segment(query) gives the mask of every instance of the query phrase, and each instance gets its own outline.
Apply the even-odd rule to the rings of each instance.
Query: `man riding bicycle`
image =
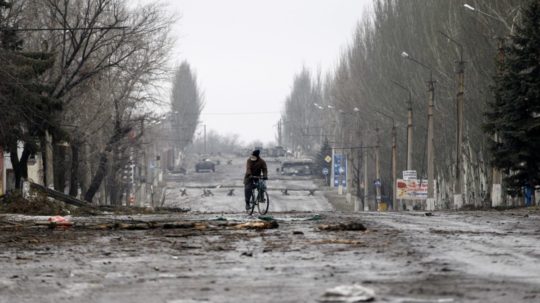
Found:
[[[250,210],[250,202],[252,191],[255,187],[253,180],[253,177],[262,177],[263,180],[267,180],[268,173],[267,168],[266,162],[260,157],[260,150],[254,150],[251,155],[247,161],[245,174],[244,178],[245,192],[245,196],[246,210]]]

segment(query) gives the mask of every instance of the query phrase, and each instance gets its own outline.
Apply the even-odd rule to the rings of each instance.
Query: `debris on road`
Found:
[[[48,219],[49,225],[50,228],[61,227],[69,227],[73,225],[73,224],[71,221],[71,217],[69,216],[64,216],[66,217],[60,216],[53,216]]]
[[[241,255],[241,256],[252,257],[253,257],[253,252],[243,252]]]
[[[329,231],[365,231],[366,227],[361,223],[355,222],[346,222],[348,223],[327,224],[323,224],[318,226],[319,231],[320,230]]]
[[[346,239],[329,239],[325,240],[322,240],[310,242],[313,244],[342,244],[359,245],[364,244],[364,242],[356,240]]]
[[[279,224],[274,220],[272,221],[256,221],[238,224],[234,228],[241,229],[274,229],[279,227]]]
[[[284,222],[305,221],[318,221],[324,219],[322,218],[324,217],[319,214],[315,214],[315,215],[305,218],[307,217],[286,217],[276,218],[270,215],[264,215],[258,216],[258,219],[265,221],[279,221]]]
[[[178,213],[182,213],[189,212],[192,210],[189,208],[171,207],[155,207],[154,210],[158,212],[165,212]]]
[[[343,285],[328,289],[327,289],[322,298],[317,301],[327,303],[331,302],[334,303],[344,303],[367,302],[371,302],[375,300],[375,292],[373,289],[362,286],[362,285],[355,284],[353,285]]]

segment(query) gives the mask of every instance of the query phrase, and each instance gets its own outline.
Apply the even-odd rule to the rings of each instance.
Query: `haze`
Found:
[[[197,74],[200,86],[205,94],[205,107],[202,114],[202,123],[207,124],[207,130],[214,130],[222,134],[238,134],[243,142],[259,141],[270,142],[275,140],[276,126],[285,99],[290,92],[293,78],[304,66],[312,70],[319,70],[324,74],[331,69],[352,36],[357,23],[362,17],[366,7],[372,1],[344,0],[338,2],[326,0],[265,1],[235,0],[231,1],[169,0],[168,4],[181,18],[173,30],[178,40],[174,54],[174,62],[178,64],[184,60],[188,61]]]

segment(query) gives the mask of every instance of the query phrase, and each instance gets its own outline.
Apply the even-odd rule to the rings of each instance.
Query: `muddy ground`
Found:
[[[244,223],[265,222],[236,210],[223,208],[226,203],[220,194],[216,199],[194,195],[182,200],[175,196],[166,203],[178,206],[199,205],[200,209],[187,213],[149,215],[72,217],[73,226],[64,227],[41,224],[48,218],[5,214],[0,217],[0,302],[164,302],[171,303],[204,302],[316,302],[322,300],[327,289],[342,285],[360,284],[375,291],[374,302],[540,302],[540,211],[536,209],[466,212],[392,212],[384,213],[370,212],[354,213],[336,210],[320,191],[316,197],[298,194],[305,204],[302,210],[286,210],[290,196],[284,197],[277,191],[270,196],[283,211],[271,210],[271,216],[278,224],[277,228],[249,229]],[[365,230],[331,230],[340,223],[355,223],[347,227],[365,225]],[[200,183],[202,174],[184,177]],[[311,200],[319,210],[306,211]],[[188,180],[176,187],[171,182],[171,191],[184,187]],[[212,212],[211,202],[217,203],[219,211]],[[221,167],[223,175],[232,174],[231,170]],[[293,186],[282,180],[279,186]],[[315,184],[307,180],[305,186]],[[219,181],[219,170],[214,176]]]
[[[9,228],[4,225],[0,238],[1,247],[0,302],[315,302],[321,298],[326,288],[357,283],[375,289],[377,302],[538,302],[540,298],[540,278],[538,214],[514,211],[510,212],[454,213],[436,213],[429,217],[419,213],[367,213],[348,215],[337,212],[321,213],[321,221],[311,213],[273,214],[280,226],[274,229],[252,230],[223,226],[223,222],[246,222],[254,219],[244,215],[180,215],[119,218],[115,222],[166,221],[195,221],[209,224],[206,229],[192,228],[132,230],[98,230],[90,228],[96,222],[111,222],[110,218],[80,219],[88,225],[50,229],[46,226]],[[320,231],[319,226],[345,222],[364,222],[367,231]]]

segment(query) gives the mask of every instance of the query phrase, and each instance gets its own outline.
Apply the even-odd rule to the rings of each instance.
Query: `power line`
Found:
[[[126,26],[105,26],[103,27],[79,27],[67,28],[69,27],[63,28],[18,28],[0,27],[0,31],[23,31],[21,32],[28,31],[64,31],[85,30],[105,30],[120,29],[124,30],[130,28]]]

